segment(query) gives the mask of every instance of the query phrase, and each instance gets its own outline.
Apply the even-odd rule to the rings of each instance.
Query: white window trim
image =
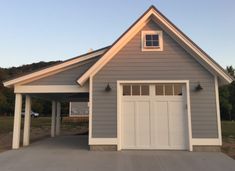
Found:
[[[121,141],[122,134],[121,136],[122,131],[121,124],[121,106],[122,88],[122,84],[129,83],[127,84],[136,83],[181,83],[186,84],[186,96],[187,106],[187,110],[188,134],[188,141],[189,147],[188,145],[188,150],[191,151],[193,150],[192,141],[192,132],[191,113],[191,108],[190,95],[189,80],[117,80],[117,150],[121,150],[122,148],[122,139]]]
[[[153,31],[142,31],[141,34],[141,39],[142,51],[163,51],[163,32],[159,30],[154,30],[156,31],[151,30]],[[146,35],[148,34],[152,34],[150,35],[157,34],[159,37],[159,48],[154,48],[148,47],[148,49],[145,45],[145,35]]]

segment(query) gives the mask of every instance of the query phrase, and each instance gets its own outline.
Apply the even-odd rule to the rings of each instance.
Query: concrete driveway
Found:
[[[62,136],[64,137],[51,138],[38,142],[34,143],[30,146],[26,148],[22,148],[19,150],[12,150],[0,153],[0,170],[3,171],[118,171],[116,170],[123,171],[177,171],[230,171],[235,170],[235,161],[222,153],[210,153],[206,152],[202,153],[197,152],[175,151],[132,151],[108,152],[88,151],[87,140],[87,136]]]

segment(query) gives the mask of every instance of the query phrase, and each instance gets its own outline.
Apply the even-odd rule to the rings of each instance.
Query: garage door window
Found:
[[[140,85],[132,85],[132,96],[139,96],[140,94]]]
[[[149,96],[149,85],[144,85],[144,84],[142,85],[135,84],[131,85],[123,85],[123,96]]]
[[[156,84],[155,87],[155,92],[156,96],[182,96],[183,93],[182,88],[182,84]]]
[[[131,94],[131,85],[124,85],[123,88],[123,95],[126,96],[130,96]]]

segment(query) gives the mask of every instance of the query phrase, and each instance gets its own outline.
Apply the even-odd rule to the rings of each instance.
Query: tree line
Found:
[[[30,73],[36,70],[50,66],[62,62],[60,61],[53,61],[49,62],[42,62],[34,63],[26,65],[23,65],[19,67],[1,68],[0,69],[0,115],[13,115],[14,113],[14,102],[15,98],[14,93],[12,88],[7,88],[3,86],[3,81],[25,74]],[[222,120],[235,120],[235,82],[234,80],[231,84],[223,86],[219,88],[219,92],[221,116]],[[50,115],[51,111],[51,103],[43,99],[34,99],[33,97],[32,102],[32,110],[36,112],[38,112],[42,115]],[[231,66],[227,67],[226,68],[227,72],[233,77],[235,78],[235,69]],[[62,104],[63,106],[63,110],[66,111],[68,110],[68,105],[66,104]]]
[[[3,81],[5,81],[9,79],[30,73],[40,69],[48,67],[58,63],[62,61],[52,61],[50,62],[41,62],[24,65],[20,66],[20,67],[0,68],[0,115],[5,115],[10,116],[14,115],[14,109],[15,97],[14,93],[13,88],[7,88],[3,86]],[[32,110],[41,114],[39,115],[47,115],[47,114],[51,113],[51,105],[48,101],[41,99],[32,98]]]

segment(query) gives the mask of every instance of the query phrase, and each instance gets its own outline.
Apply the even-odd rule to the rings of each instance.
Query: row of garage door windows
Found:
[[[182,96],[183,92],[183,84],[178,83],[172,84],[168,83],[164,84],[160,83],[158,84],[154,84],[155,88],[155,95],[158,96]],[[149,96],[150,94],[150,85],[146,84],[129,84],[127,85],[123,85],[123,96]]]

